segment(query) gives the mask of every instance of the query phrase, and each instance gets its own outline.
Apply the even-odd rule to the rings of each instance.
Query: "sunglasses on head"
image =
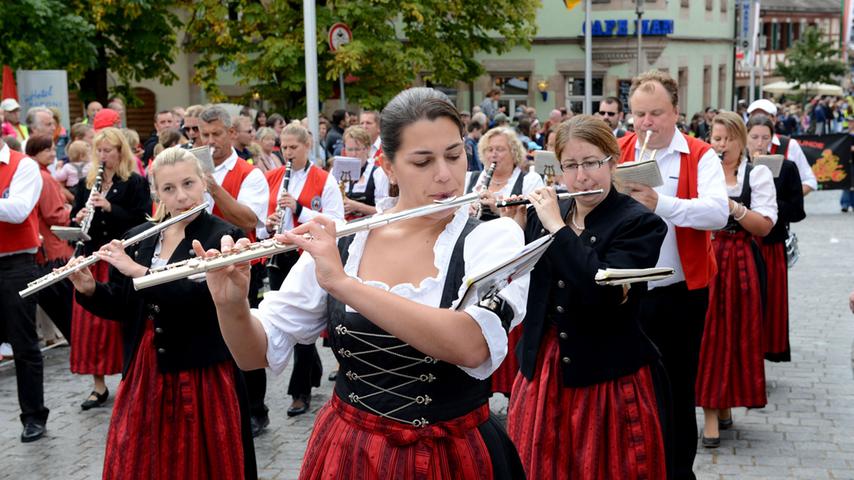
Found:
[[[616,116],[617,114],[617,112],[599,111],[598,114],[604,116]]]

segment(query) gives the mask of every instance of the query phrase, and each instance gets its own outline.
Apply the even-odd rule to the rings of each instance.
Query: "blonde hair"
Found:
[[[350,138],[361,144],[363,146],[367,147],[371,145],[371,141],[370,136],[365,129],[359,126],[349,126],[344,132],[343,137],[346,142],[346,138]]]
[[[299,121],[294,121],[294,122],[287,124],[283,129],[281,133],[280,138],[282,138],[287,135],[296,137],[299,142],[305,145],[310,145],[310,133],[305,127],[301,125]]]
[[[119,163],[113,174],[123,181],[126,181],[136,169],[135,160],[126,138],[120,129],[109,127],[101,130],[95,135],[93,143],[96,151],[98,145],[105,142],[118,150],[119,156]],[[86,180],[86,187],[90,189],[92,188],[99,169],[99,160],[94,150],[90,162],[90,168]]]
[[[70,162],[77,162],[84,161],[88,158],[91,153],[91,149],[89,144],[81,140],[77,140],[70,143],[66,150],[68,157]]]
[[[125,137],[132,151],[140,144],[140,139],[139,135],[136,130],[131,129],[127,128],[122,128],[121,130]]]
[[[508,127],[495,127],[484,134],[478,143],[478,152],[481,159],[486,158],[486,150],[493,137],[502,136],[506,138],[515,166],[520,168],[525,162],[526,152],[515,131]]]
[[[151,190],[156,196],[157,188],[156,171],[163,166],[173,166],[180,162],[186,162],[191,163],[197,176],[204,181],[204,173],[200,162],[190,151],[177,146],[173,146],[165,149],[156,156],[149,171],[149,175],[151,183]],[[159,222],[165,219],[167,213],[162,201],[158,200],[157,207],[154,216],[148,218],[152,221]]]
[[[725,127],[729,135],[741,142],[742,149],[746,148],[747,144],[747,129],[744,122],[739,114],[729,111],[720,111],[714,118],[711,125],[718,124]]]
[[[269,127],[262,127],[257,130],[255,137],[257,141],[262,141],[266,138],[271,137],[275,139],[277,138],[277,134],[276,134],[275,130]]]

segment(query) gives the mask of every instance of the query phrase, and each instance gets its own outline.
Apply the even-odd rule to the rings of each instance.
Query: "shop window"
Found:
[[[517,108],[528,106],[529,100],[530,76],[499,76],[493,77],[493,85],[502,89],[502,94],[499,101],[499,107],[503,106],[508,117],[512,119],[515,114]]]
[[[583,113],[584,98],[585,92],[585,78],[583,74],[578,74],[581,76],[568,77],[566,84],[566,107],[571,109],[574,113],[578,114]],[[603,76],[594,76],[592,79],[591,113],[598,111],[599,104],[603,98]]]

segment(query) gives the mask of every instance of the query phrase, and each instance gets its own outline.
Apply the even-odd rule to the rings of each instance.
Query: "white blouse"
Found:
[[[262,324],[268,339],[266,356],[269,367],[273,373],[281,373],[289,360],[295,344],[312,344],[326,327],[327,317],[326,307],[327,293],[318,284],[313,257],[304,253],[294,266],[278,291],[269,292],[253,314]],[[348,275],[369,286],[387,291],[421,304],[436,307],[440,304],[448,266],[454,246],[468,219],[468,208],[464,207],[457,210],[453,218],[439,236],[433,248],[435,266],[438,272],[437,276],[423,279],[419,285],[408,283],[390,286],[378,281],[359,279],[357,274],[369,231],[358,232],[348,249],[349,257],[343,269]],[[479,224],[466,237],[463,252],[466,277],[471,277],[488,269],[500,260],[511,257],[524,247],[524,233],[509,217]],[[490,354],[488,359],[475,368],[458,367],[474,378],[485,379],[500,365],[507,353],[507,335],[498,316],[492,312],[474,305],[468,305],[463,310],[477,322],[486,341]],[[525,316],[529,278],[526,276],[515,280],[499,293],[511,307],[514,313],[511,328],[519,324]],[[458,293],[458,299],[466,287],[464,281]],[[355,312],[350,306],[346,306],[347,312]]]
[[[770,219],[776,224],[778,212],[776,196],[776,192],[773,175],[767,167],[763,165],[754,165],[751,171],[750,178],[751,197],[750,200],[750,209]],[[727,185],[727,196],[734,197],[741,195],[745,172],[747,162],[743,160],[738,168],[736,176],[736,184],[733,186]]]
[[[526,195],[540,187],[544,187],[545,183],[540,175],[532,170],[524,174],[522,189],[521,195]],[[515,167],[510,177],[501,190],[494,192],[495,198],[505,198],[510,196],[513,188],[518,178],[523,173],[519,167]],[[465,186],[470,183],[470,175],[476,172],[466,172]],[[485,171],[480,171],[476,185],[480,184]]]

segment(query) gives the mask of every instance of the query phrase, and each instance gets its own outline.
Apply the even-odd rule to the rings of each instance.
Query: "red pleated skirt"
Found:
[[[563,386],[556,329],[552,328],[545,334],[538,356],[537,370],[534,379],[529,382],[521,373],[517,376],[508,410],[508,432],[517,449],[529,479],[664,479],[666,475],[664,443],[651,374],[647,365],[634,373],[614,380],[579,388]]]
[[[244,458],[241,433],[241,419],[235,385],[233,364],[226,361],[213,366],[175,373],[162,373],[158,371],[155,351],[153,326],[149,323],[126,375],[118,389],[107,439],[103,475],[103,479],[146,479],[244,479]]]
[[[72,308],[70,366],[71,373],[79,374],[108,375],[121,373],[123,365],[122,336],[121,325],[118,321],[107,320],[92,314],[80,306],[75,300]],[[89,267],[95,280],[99,282],[106,282],[108,278],[109,263],[101,261]]]
[[[764,364],[763,321],[759,278],[753,252],[750,245],[751,236],[744,231],[736,233],[716,232],[713,243],[719,271],[710,284],[710,299],[701,346],[698,374],[695,386],[697,405],[705,408],[718,409],[737,407],[762,407],[767,403],[766,394]]]
[[[765,358],[774,361],[790,361],[789,326],[788,295],[788,271],[784,243],[767,243],[761,242],[760,246],[766,266],[767,277],[766,298],[764,313],[764,330]]]
[[[492,383],[492,393],[501,393],[509,397],[511,394],[514,382],[519,371],[519,365],[515,351],[522,334],[522,325],[519,325],[508,333],[508,352],[505,358],[501,364],[492,375],[491,379]]]
[[[488,405],[484,405],[463,417],[418,428],[380,417],[353,407],[333,395],[331,400],[318,412],[313,431],[307,447],[300,474],[300,480],[316,479],[377,480],[432,480],[493,479],[492,461],[486,445],[477,427],[489,419]]]

